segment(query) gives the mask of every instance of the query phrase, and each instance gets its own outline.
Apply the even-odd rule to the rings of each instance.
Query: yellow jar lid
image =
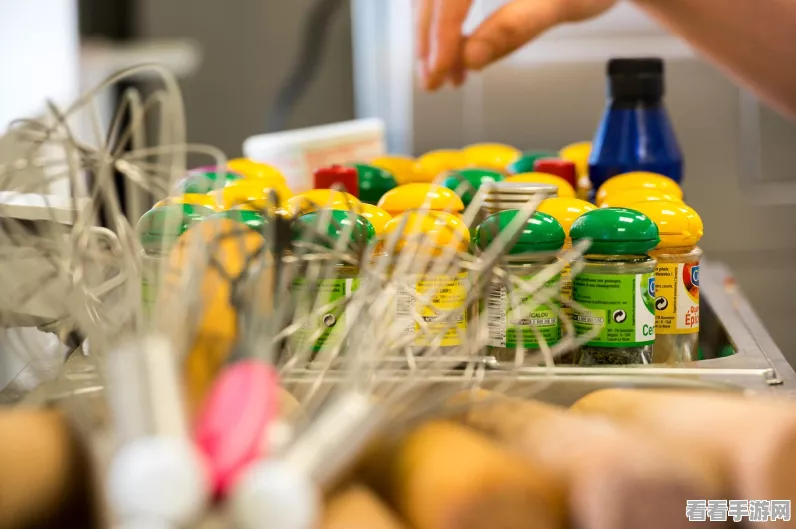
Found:
[[[677,194],[673,194],[657,189],[640,188],[642,189],[632,189],[617,191],[616,193],[610,194],[601,202],[601,207],[631,207],[635,204],[652,201],[683,202]]]
[[[247,178],[277,179],[286,185],[286,180],[283,174],[276,167],[260,162],[256,162],[250,159],[244,158],[238,158],[229,161],[227,165],[228,169],[238,173]]]
[[[417,159],[415,167],[416,172],[423,182],[430,183],[446,172],[470,166],[462,151],[447,149],[444,150],[437,150],[428,152]]]
[[[254,209],[261,210],[278,206],[270,197],[271,190],[275,192],[280,203],[289,199],[291,195],[289,188],[284,184],[277,181],[272,181],[257,179],[243,179],[235,182],[221,189],[212,191],[208,194],[225,210],[245,205],[250,206]]]
[[[652,189],[664,192],[682,199],[683,194],[679,185],[671,179],[663,175],[649,172],[631,172],[615,176],[609,179],[601,185],[596,194],[595,201],[597,205],[601,205],[604,200],[610,195],[622,191],[633,189]]]
[[[703,221],[694,209],[681,202],[649,201],[633,205],[631,209],[638,211],[652,220],[658,227],[660,242],[656,248],[690,247],[696,245],[702,237],[704,232]]]
[[[379,237],[384,233],[386,224],[393,219],[391,215],[382,209],[371,204],[362,203],[359,214],[367,219],[374,227],[376,236]]]
[[[353,211],[358,213],[361,210],[362,204],[356,197],[346,192],[328,189],[314,189],[309,191],[296,195],[287,200],[283,208],[288,217],[296,217],[320,209],[347,210]]]
[[[447,248],[455,246],[458,251],[467,251],[470,243],[470,231],[460,217],[440,211],[410,211],[395,217],[386,224],[384,232],[385,238],[399,229],[403,229],[394,251],[401,251],[405,249],[422,252],[427,250],[437,254],[441,253]]]
[[[547,214],[556,219],[562,226],[568,238],[571,227],[575,220],[585,213],[597,209],[594,205],[586,201],[569,197],[563,198],[552,198],[542,201],[536,211]]]
[[[393,216],[397,215],[410,210],[424,209],[436,211],[443,211],[451,213],[461,213],[464,209],[464,205],[461,199],[454,191],[439,185],[427,183],[415,183],[399,186],[387,192],[379,201],[378,206]]]
[[[208,196],[207,194],[189,193],[173,197],[168,197],[157,202],[153,207],[159,207],[171,204],[188,204],[206,207],[215,211],[220,211],[222,208],[214,197]]]
[[[588,165],[592,147],[591,142],[578,142],[566,146],[559,151],[559,156],[563,159],[571,161],[575,164],[579,176],[588,175]]]
[[[555,185],[558,189],[557,195],[561,198],[575,198],[576,194],[574,188],[564,179],[555,175],[538,172],[528,172],[506,177],[505,182],[526,183],[535,183]]]
[[[522,151],[506,144],[496,143],[481,143],[468,146],[462,152],[469,166],[494,170],[503,172],[512,163],[522,156]]]
[[[386,155],[371,160],[370,164],[385,170],[391,173],[399,185],[410,183],[425,181],[424,176],[416,171],[416,160],[412,157],[397,155]]]

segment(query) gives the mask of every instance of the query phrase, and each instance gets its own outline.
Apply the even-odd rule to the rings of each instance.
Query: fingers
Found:
[[[467,71],[464,65],[463,58],[464,39],[463,39],[456,53],[456,59],[448,77],[453,86],[458,87],[462,85],[466,81]]]
[[[464,43],[462,62],[466,69],[479,70],[511,53],[563,20],[561,8],[566,0],[515,0],[501,8],[484,21]]]
[[[420,67],[421,73],[425,79],[427,68],[426,69],[429,53],[429,42],[431,22],[435,0],[418,0],[415,2],[416,8],[416,39],[417,37],[416,48],[417,57]]]
[[[438,88],[449,78],[455,81],[463,81],[464,73],[463,66],[459,67],[463,42],[462,26],[466,19],[471,5],[472,0],[425,0],[426,7],[431,4],[430,21],[428,25],[428,30],[424,31],[424,26],[420,26],[421,33],[426,33],[426,37],[419,37],[427,39],[424,49],[427,53],[424,60],[426,73],[425,84],[427,89],[434,90]]]

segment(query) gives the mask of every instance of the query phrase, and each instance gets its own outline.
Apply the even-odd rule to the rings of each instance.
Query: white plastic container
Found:
[[[295,193],[312,189],[312,174],[315,169],[327,165],[362,161],[366,161],[385,154],[384,123],[381,119],[362,119],[357,120],[250,137],[244,142],[243,151],[245,157],[273,165],[283,172],[289,186]]]

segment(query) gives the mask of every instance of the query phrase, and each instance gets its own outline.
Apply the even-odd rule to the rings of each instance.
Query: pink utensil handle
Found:
[[[278,414],[278,377],[272,366],[253,360],[244,360],[229,367],[218,378],[199,413],[195,429],[195,441],[209,461],[214,490],[217,496],[224,494],[242,471],[253,461],[264,455],[263,440],[268,427]]]

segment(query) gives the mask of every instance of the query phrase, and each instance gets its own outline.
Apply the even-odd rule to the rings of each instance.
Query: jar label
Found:
[[[359,288],[359,278],[336,278],[317,281],[314,288],[308,285],[306,279],[296,279],[293,284],[299,298],[299,306],[296,311],[297,317],[302,318],[309,316],[298,331],[293,335],[293,341],[297,349],[308,348],[315,353],[339,346],[342,341],[349,322],[346,317],[346,307],[345,298],[349,297]],[[314,340],[313,344],[309,345],[309,340]]]
[[[539,348],[540,336],[549,347],[558,342],[560,338],[560,321],[559,317],[560,305],[552,299],[540,305],[533,295],[515,291],[504,285],[495,284],[490,287],[486,301],[485,311],[489,334],[487,345],[494,347],[508,347]],[[560,283],[560,278],[556,276],[546,283],[545,287],[554,288]],[[517,279],[530,282],[534,276],[522,276]]]
[[[464,341],[467,326],[466,303],[469,284],[467,272],[461,272],[454,276],[442,275],[418,275],[406,282],[396,296],[396,323],[404,328],[404,334],[413,336],[412,346],[423,347],[438,343],[442,347],[460,346]]]
[[[572,299],[571,265],[566,265],[561,272],[561,298],[563,302],[565,302]]]
[[[655,301],[656,317],[656,332],[660,334],[690,334],[699,332],[699,262],[693,263],[660,263],[655,269],[656,281]]]
[[[160,273],[160,260],[151,257],[145,256],[142,262],[141,277],[141,285],[142,289],[141,294],[142,307],[145,314],[153,314],[159,293],[160,287],[159,277]]]
[[[142,303],[145,313],[151,313],[154,309],[157,297],[158,288],[154,281],[150,281],[145,278],[142,278]]]
[[[592,346],[613,347],[640,346],[652,344],[655,338],[655,278],[654,274],[604,274],[582,273],[573,279],[573,300],[583,307],[583,312],[573,310],[572,318],[575,331],[579,334],[590,332],[596,327],[601,327],[600,333],[587,344]]]

